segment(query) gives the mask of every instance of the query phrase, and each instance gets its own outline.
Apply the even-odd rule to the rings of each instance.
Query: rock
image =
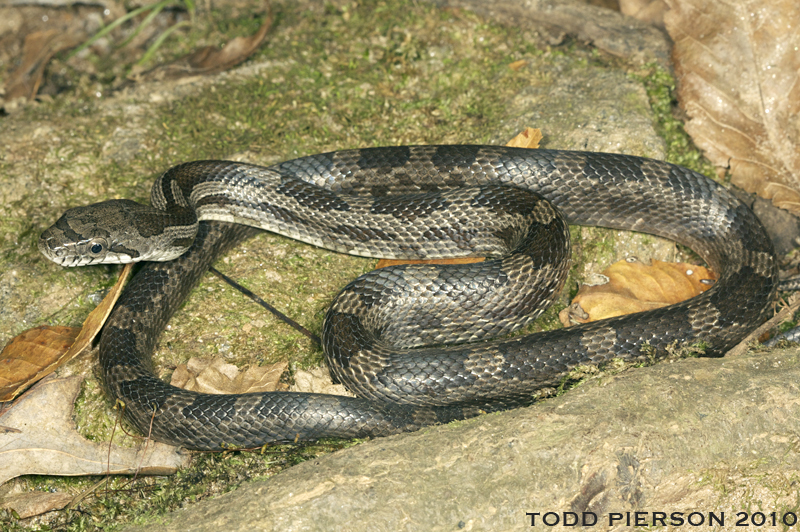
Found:
[[[531,513],[593,512],[601,529],[625,529],[626,512],[644,512],[646,524],[651,526],[655,512],[683,512],[684,520],[694,511],[708,523],[712,511],[731,527],[744,501],[760,501],[752,510],[794,508],[798,457],[796,421],[800,416],[797,383],[800,378],[800,351],[796,348],[767,354],[754,354],[732,359],[690,359],[627,371],[614,377],[591,381],[557,398],[530,407],[372,441],[299,465],[268,479],[174,513],[159,522],[159,531],[253,530],[276,531],[516,530],[531,527]],[[151,527],[129,527],[125,532],[144,532]],[[618,513],[621,519],[609,524]]]
[[[559,397],[531,407],[370,442],[297,466],[274,477],[163,517],[166,530],[499,530],[531,527],[529,513],[594,511],[605,526],[609,513],[643,508],[660,511],[707,511],[783,504],[796,459],[798,352],[786,351],[731,360],[685,360],[592,381]],[[344,93],[351,100],[382,100],[380,121],[417,110],[404,101],[413,99],[422,79],[460,74],[464,59],[445,46],[426,48],[431,29],[440,27],[439,14],[416,28],[397,28],[369,40],[350,34],[353,50],[323,37],[326,61],[314,63],[301,45],[298,54],[252,63],[216,77],[177,84],[154,83],[123,91],[90,106],[79,99],[50,113],[26,111],[2,119],[4,185],[0,197],[5,209],[0,244],[0,341],[50,317],[64,324],[78,325],[90,308],[84,303],[111,281],[110,269],[63,270],[45,262],[35,250],[36,238],[68,205],[115,196],[145,199],[157,173],[182,160],[181,130],[170,128],[164,114],[196,105],[199,118],[185,127],[218,134],[218,143],[265,165],[297,153],[370,144],[379,120],[324,107],[329,94]],[[629,78],[626,68],[577,46],[531,54],[507,49],[502,57],[524,55],[526,86],[507,102],[502,123],[483,130],[487,117],[453,112],[458,123],[439,142],[482,140],[503,143],[524,126],[542,128],[547,148],[603,150],[664,158],[664,144],[653,128],[649,101],[640,83]],[[257,311],[242,311],[240,298],[212,299],[226,289],[208,282],[199,288],[162,339],[161,367],[175,362],[184,346],[200,354],[222,353],[235,364],[247,347],[257,362],[264,362],[264,351],[314,351],[300,340],[269,337],[276,325]],[[364,271],[367,262],[344,266],[337,257],[266,235],[244,245],[221,263],[262,281],[266,272],[280,271],[281,284],[289,284],[287,299],[303,322],[320,325],[324,304],[344,282],[320,280],[347,271]],[[655,57],[666,62],[666,49],[634,39],[642,27],[619,15],[570,2],[539,3],[556,33],[573,33],[630,59],[632,63]],[[327,131],[322,146],[278,147],[258,139],[259,120],[248,121],[255,107],[220,112],[204,95],[219,88],[243,100],[256,84],[270,112],[271,126],[294,143],[310,132],[304,116],[323,114],[315,126]],[[574,247],[581,276],[631,254],[645,261],[654,238],[582,229]],[[376,65],[412,63],[417,74],[395,95],[389,85],[362,82],[347,61],[363,56]],[[482,24],[449,12],[463,47],[473,46]],[[446,120],[433,92],[422,94],[420,123],[437,125]],[[296,64],[303,62],[308,84],[329,79],[316,97],[292,85]],[[309,3],[344,35],[352,11],[322,12],[322,3]],[[527,26],[531,20],[515,11],[511,2],[493,2],[491,10]],[[392,131],[387,143],[427,142],[426,132]],[[279,25],[270,46],[286,45],[303,32]],[[245,131],[253,139],[225,144],[228,134]],[[297,100],[289,107],[269,99],[288,92]],[[95,378],[86,400],[102,405]],[[448,113],[471,100],[439,103]],[[674,251],[674,244],[663,241],[657,259]],[[281,17],[307,24],[314,17]],[[243,332],[243,323],[265,323]],[[460,4],[482,9],[477,1]]]

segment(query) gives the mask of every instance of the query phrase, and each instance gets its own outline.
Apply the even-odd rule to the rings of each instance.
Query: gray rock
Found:
[[[566,36],[572,36],[583,42],[589,43],[606,52],[640,65],[654,60],[666,68],[670,68],[671,41],[665,32],[654,26],[616,11],[577,0],[496,0],[489,2],[482,0],[430,0],[443,7],[459,7],[471,10],[495,20],[514,25],[535,27],[553,44],[560,44]]]
[[[654,512],[683,512],[684,520],[695,511],[694,523],[702,517],[708,527],[709,511],[723,517],[727,526],[732,526],[743,501],[757,501],[750,510],[771,511],[796,507],[796,491],[791,482],[798,475],[797,420],[800,416],[797,383],[800,378],[800,353],[798,349],[727,359],[691,359],[639,369],[583,385],[562,396],[534,406],[398,436],[375,440],[299,465],[276,476],[172,514],[159,523],[159,530],[364,531],[516,530],[530,528],[533,513],[540,527],[544,512],[594,513],[600,529],[626,530],[627,512],[645,512],[645,525],[652,525]],[[132,527],[126,532],[144,532],[152,527]]]
[[[729,523],[735,508],[796,508],[792,478],[796,476],[798,351],[779,351],[767,355],[718,360],[685,360],[596,379],[559,397],[528,408],[369,442],[296,466],[270,479],[188,507],[135,530],[265,530],[502,530],[530,528],[532,514],[550,512],[595,512],[603,528],[624,528],[625,522],[607,527],[610,513],[636,510],[702,512],[724,510]],[[100,107],[99,116],[50,123],[40,116],[28,122],[16,115],[7,117],[2,131],[4,186],[0,191],[0,203],[6,208],[0,255],[0,340],[46,319],[77,326],[89,309],[74,303],[89,299],[112,277],[107,270],[64,271],[44,262],[35,251],[36,236],[76,197],[147,196],[151,174],[168,164],[170,147],[152,145],[146,133],[163,102],[188,101],[206,86],[224,82],[229,89],[243,80],[257,79],[280,85],[268,74],[278,63],[253,63],[222,76],[177,84],[149,84],[108,99]],[[663,158],[665,146],[652,127],[652,115],[642,86],[626,76],[625,67],[593,66],[565,55],[563,59],[529,65],[530,84],[508,103],[505,124],[481,135],[501,144],[525,125],[543,129],[547,148],[604,150]],[[541,2],[550,25],[620,53],[634,62],[656,57],[666,62],[666,49],[641,41],[613,44],[618,35],[630,40],[643,30],[635,22],[590,6]],[[582,230],[575,254],[584,275],[632,254],[645,260],[655,238]],[[317,260],[280,241],[263,239],[232,256],[231,263],[246,264],[245,271],[273,271],[275,259]],[[242,323],[226,324],[227,314],[209,304],[189,303],[187,314],[205,327],[200,333],[174,324],[172,337],[204,340],[222,328],[242,329]],[[128,164],[141,167],[142,182],[124,183],[92,173],[99,167]],[[494,2],[492,12],[527,23],[510,2]],[[664,241],[656,256],[663,260],[674,253],[674,245]],[[242,334],[247,342],[268,326],[262,325]],[[281,116],[283,131],[292,131],[291,117]],[[587,248],[603,249],[602,256],[582,256]],[[193,345],[214,352],[214,342]],[[197,109],[212,121],[214,110]],[[481,9],[481,4],[464,0],[461,4]],[[87,138],[68,142],[76,133]]]

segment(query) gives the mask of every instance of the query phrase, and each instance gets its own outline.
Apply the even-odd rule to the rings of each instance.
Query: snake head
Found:
[[[67,210],[56,223],[42,233],[38,243],[39,250],[47,258],[61,265],[70,267],[94,264],[123,264],[147,260],[156,261],[172,260],[186,251],[193,241],[197,228],[197,222],[183,217],[177,224],[173,216],[130,200],[110,200]]]

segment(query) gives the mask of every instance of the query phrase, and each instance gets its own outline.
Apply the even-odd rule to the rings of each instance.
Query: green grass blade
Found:
[[[190,16],[190,20],[193,25],[195,21],[196,4],[194,0],[183,0],[186,9]]]
[[[154,5],[149,5],[140,7],[118,18],[100,30],[94,35],[70,53],[67,57],[68,60],[101,38],[106,35],[125,22],[145,11],[152,9]]]
[[[142,57],[136,64],[137,66],[141,66],[151,59],[157,50],[168,36],[173,32],[179,28],[192,25],[189,21],[181,21],[170,27],[162,33],[148,49]]]
[[[118,46],[121,48],[125,46],[129,43],[162,11],[172,0],[162,0],[162,1],[151,6],[153,8],[147,16],[123,42]]]

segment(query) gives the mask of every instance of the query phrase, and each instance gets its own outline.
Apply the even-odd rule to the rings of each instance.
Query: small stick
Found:
[[[752,341],[757,339],[764,333],[777,326],[784,321],[792,318],[793,314],[800,308],[800,293],[796,293],[789,297],[787,306],[783,308],[780,312],[756,329],[751,333],[732,349],[726,353],[726,357],[738,356],[744,354],[748,349]]]
[[[240,285],[236,282],[211,266],[210,271],[231,286],[235,288],[248,297],[272,313],[281,320],[306,336],[318,345],[321,345],[321,339],[293,320],[266,302],[251,291]]]

